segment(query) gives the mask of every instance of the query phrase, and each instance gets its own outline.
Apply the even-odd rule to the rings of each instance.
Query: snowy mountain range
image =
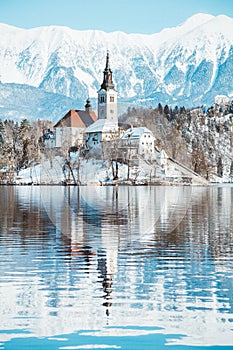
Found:
[[[52,26],[29,29],[21,29],[0,23],[0,117],[8,117],[21,118],[25,116],[30,118],[48,118],[56,120],[63,116],[69,108],[83,108],[88,94],[94,102],[103,77],[103,71],[105,64],[106,50],[110,51],[110,64],[113,71],[114,82],[119,94],[119,99],[122,106],[137,105],[157,106],[159,102],[163,105],[194,107],[198,105],[213,105],[216,94],[222,94],[233,98],[233,85],[232,81],[233,63],[233,19],[223,15],[215,16],[204,14],[197,14],[188,19],[184,23],[177,27],[165,29],[159,33],[149,35],[135,34],[128,34],[121,32],[108,33],[94,30],[84,31],[78,31],[65,27]]]

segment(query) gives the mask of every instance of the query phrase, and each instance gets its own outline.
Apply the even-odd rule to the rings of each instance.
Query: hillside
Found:
[[[233,117],[233,100],[226,104],[220,104],[216,103],[206,111],[200,108],[190,110],[183,108],[168,108],[168,106],[160,106],[154,109],[136,108],[129,109],[126,113],[122,115],[120,120],[135,126],[140,125],[144,125],[152,130],[156,139],[156,147],[165,149],[169,156],[196,172],[200,175],[212,182],[233,182],[233,176],[232,133],[233,129],[232,125]],[[217,96],[216,101],[221,100],[221,96]]]
[[[76,100],[76,101],[66,96],[50,92],[27,85],[23,85],[11,83],[4,84],[0,83],[0,118],[5,119],[21,120],[26,117],[29,121],[40,119],[48,120],[55,122],[61,118],[68,111],[73,108],[76,109],[79,107],[83,108],[81,101]]]

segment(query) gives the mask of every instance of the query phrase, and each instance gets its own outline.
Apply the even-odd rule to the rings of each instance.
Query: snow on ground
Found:
[[[88,159],[84,159],[74,154],[71,157],[71,171],[65,162],[64,158],[58,156],[51,158],[42,157],[40,164],[36,164],[26,169],[20,171],[16,178],[15,183],[20,185],[27,184],[43,185],[60,184],[72,184],[91,185],[112,184],[114,181],[114,176],[113,171],[116,172],[116,162],[104,161],[92,158]],[[118,183],[127,183],[128,174],[130,179],[129,184],[135,183],[140,184],[144,184],[149,182],[156,183],[163,183],[166,181],[175,184],[181,184],[186,181],[185,178],[192,178],[192,184],[204,184],[204,179],[197,176],[187,168],[182,167],[177,164],[169,163],[167,168],[166,175],[163,169],[156,163],[152,163],[141,160],[138,166],[132,166],[128,170],[128,165],[118,163]]]
[[[56,157],[52,159],[44,159],[40,164],[34,165],[29,168],[20,171],[16,179],[16,184],[52,184],[75,183],[72,175],[67,166],[64,166],[64,160],[60,157]],[[89,184],[99,184],[106,181],[111,181],[113,178],[111,163],[107,161],[103,162],[101,160],[91,159],[80,159],[80,163],[72,163],[73,173],[76,182],[84,185]],[[120,180],[125,180],[127,177],[128,167],[124,164],[119,164],[118,175]],[[131,169],[131,176],[136,176],[135,169]],[[147,174],[143,174],[143,170],[141,168],[141,174],[140,178],[144,178]],[[114,165],[115,168],[115,162]]]

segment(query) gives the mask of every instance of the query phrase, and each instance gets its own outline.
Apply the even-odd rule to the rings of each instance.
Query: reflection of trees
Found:
[[[167,230],[160,226],[160,221],[155,226],[155,234],[154,238],[157,249],[159,255],[163,254],[168,248],[175,251],[177,255],[181,254],[182,255],[190,254],[193,246],[201,252],[204,244],[205,255],[207,250],[210,257],[214,258],[222,256],[228,251],[232,249],[232,243],[233,239],[231,233],[232,232],[233,212],[231,209],[231,204],[233,196],[233,189],[230,190],[222,187],[216,188],[197,188],[192,190],[192,198],[185,214],[176,226],[176,215],[179,213],[169,216],[171,230]],[[176,250],[179,245],[186,247],[186,254],[183,250]],[[229,215],[223,215],[227,210],[230,211]],[[172,228],[172,220],[174,220],[174,228]],[[219,225],[221,225],[221,229],[217,229]]]
[[[73,254],[81,254],[82,247],[89,246],[84,242],[89,233],[90,226],[100,233],[111,226],[115,233],[123,235],[125,239],[129,238],[133,235],[143,236],[144,232],[135,233],[135,228],[143,228],[143,221],[153,221],[152,241],[146,243],[151,247],[160,247],[159,256],[169,246],[175,250],[178,245],[185,244],[194,243],[200,247],[204,244],[208,246],[214,257],[219,257],[232,250],[232,231],[233,213],[231,206],[233,195],[233,188],[222,187],[198,188],[192,190],[192,197],[184,214],[178,221],[179,212],[174,210],[174,205],[179,204],[175,202],[165,203],[166,197],[170,198],[170,191],[164,192],[155,187],[151,188],[126,187],[122,188],[112,187],[107,189],[106,201],[101,199],[102,191],[94,195],[89,188],[87,195],[78,188],[73,189],[71,194],[69,188],[63,188],[63,197],[55,197],[53,188],[49,199],[51,211],[56,211],[57,216],[56,221],[51,223],[47,215],[44,215],[40,201],[39,190],[36,195],[30,187],[20,188],[2,186],[0,193],[0,206],[5,209],[0,212],[1,227],[12,231],[13,226],[22,237],[30,235],[30,237],[37,236],[39,232],[44,232],[43,236],[45,240],[47,235],[55,230],[55,226],[68,236],[67,240],[62,234],[60,240],[70,247],[69,252]],[[151,208],[143,208],[142,202],[147,198]],[[78,233],[81,228],[82,231],[75,241],[72,235],[72,230]],[[92,248],[84,248],[84,255]],[[80,218],[83,224],[78,228]],[[81,233],[84,241],[79,240]],[[67,200],[68,206],[62,205]],[[162,207],[164,214],[159,213]],[[23,200],[27,205],[21,205]],[[182,202],[182,197],[178,200]],[[157,215],[152,218],[152,214]]]
[[[231,209],[231,203],[233,196],[233,189],[220,187],[200,188],[193,188],[191,194],[192,198],[188,203],[183,215],[179,218],[179,211],[175,211],[176,197],[174,201],[166,202],[166,198],[171,198],[171,189],[164,191],[159,188],[113,187],[96,192],[90,189],[84,191],[74,187],[71,192],[70,188],[63,188],[60,197],[53,196],[56,191],[53,187],[48,198],[50,209],[57,213],[56,222],[51,222],[47,215],[43,215],[43,207],[40,202],[39,190],[36,195],[30,187],[21,188],[11,187],[1,187],[0,198],[0,206],[6,210],[0,212],[0,217],[2,229],[15,227],[22,238],[28,235],[37,236],[39,231],[44,233],[43,237],[46,241],[46,235],[55,230],[55,226],[68,237],[68,241],[62,234],[60,240],[70,247],[69,253],[74,255],[81,254],[82,249],[85,256],[91,249],[85,242],[91,228],[100,233],[110,227],[117,234],[123,236],[125,241],[131,239],[132,235],[139,238],[144,232],[135,232],[135,228],[143,230],[145,222],[151,221],[153,230],[151,234],[152,241],[146,243],[151,247],[160,247],[158,254],[162,254],[166,247],[171,247],[175,250],[179,245],[186,244],[186,249],[190,243],[197,244],[200,248],[204,244],[209,246],[209,255],[212,250],[213,257],[219,257],[232,250],[232,231],[233,213]],[[143,202],[146,198],[151,207],[143,208]],[[106,200],[101,197],[105,192]],[[22,200],[28,202],[22,206]],[[180,197],[179,202],[185,201]],[[80,227],[79,219],[83,223]],[[217,226],[221,224],[221,231]],[[163,207],[163,214],[160,212]],[[67,201],[67,206],[63,202]],[[180,254],[184,254],[181,249]],[[71,235],[73,230],[75,234]]]
[[[43,215],[41,210],[40,203],[34,204],[32,202],[32,198],[29,197],[31,193],[30,188],[26,187],[22,187],[21,190],[24,190],[27,203],[27,206],[22,205],[22,197],[21,199],[17,187],[13,186],[0,186],[0,207],[5,209],[0,211],[0,218],[2,230],[6,230],[6,232],[14,234],[16,233],[19,234],[22,239],[28,237],[32,238],[40,235],[40,239],[44,237],[45,242],[49,233],[54,230],[54,228],[47,216]],[[40,232],[44,232],[44,236],[41,236]],[[29,189],[29,192],[26,191]]]

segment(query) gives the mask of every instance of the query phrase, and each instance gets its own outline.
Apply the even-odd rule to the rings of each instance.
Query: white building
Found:
[[[215,105],[221,106],[224,105],[230,105],[231,101],[232,100],[228,97],[224,95],[217,95],[215,98]]]
[[[118,130],[115,123],[111,123],[106,119],[99,119],[94,123],[87,128],[86,131],[86,144],[87,148],[91,149],[102,143],[100,142],[110,141],[114,139],[115,139],[118,134]]]
[[[149,158],[152,159],[155,153],[154,142],[155,144],[155,138],[152,132],[148,128],[144,127],[137,127],[135,128],[131,128],[127,130],[126,130],[121,139],[121,147],[126,147],[130,153],[130,157],[135,156],[138,154],[142,156],[147,159]]]
[[[219,112],[229,112],[231,110],[232,112],[233,104],[233,99],[228,97],[224,95],[217,95],[215,98],[215,100],[214,109]]]

